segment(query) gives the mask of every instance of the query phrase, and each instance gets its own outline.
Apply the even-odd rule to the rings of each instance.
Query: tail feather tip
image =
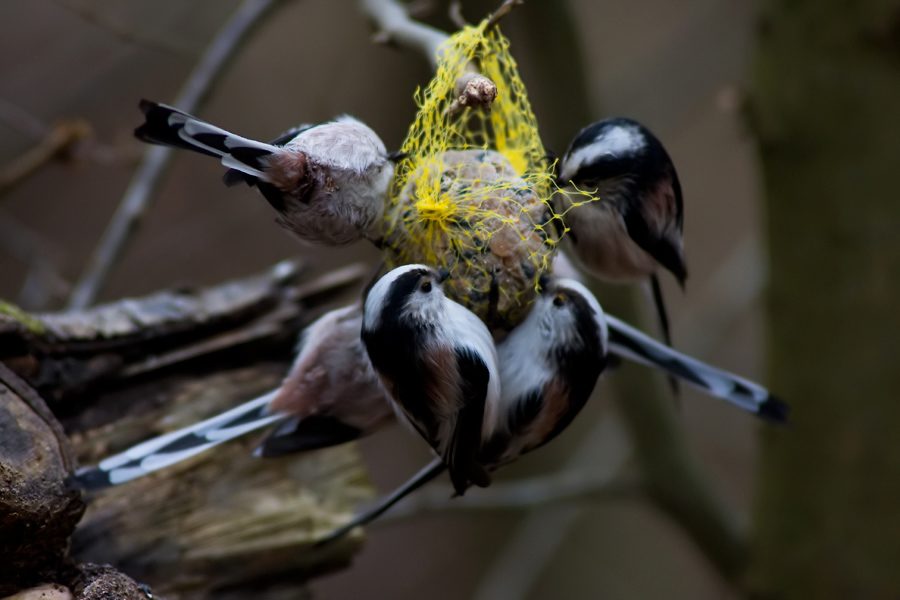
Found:
[[[789,405],[778,397],[770,395],[766,400],[759,405],[757,412],[758,416],[769,422],[784,424],[788,423],[788,417],[790,410]]]
[[[158,103],[142,98],[139,103],[139,107],[142,112],[146,115],[149,111],[158,106]]]
[[[109,487],[113,485],[109,477],[109,472],[103,470],[95,467],[81,468],[74,474],[73,481],[74,487],[86,490],[95,490]]]

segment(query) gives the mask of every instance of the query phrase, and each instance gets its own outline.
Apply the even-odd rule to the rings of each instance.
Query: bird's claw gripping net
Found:
[[[399,164],[388,202],[382,238],[389,267],[417,262],[448,270],[452,274],[444,286],[445,292],[486,320],[492,282],[500,291],[493,327],[511,328],[523,318],[537,291],[541,274],[550,272],[556,241],[550,197],[554,188],[551,168],[539,136],[537,124],[506,39],[496,27],[488,29],[486,21],[477,26],[467,27],[450,37],[441,48],[437,73],[426,90],[415,95],[419,111],[401,150],[409,156]],[[454,87],[458,79],[474,68],[494,82],[498,92],[491,111],[472,108],[453,114]]]

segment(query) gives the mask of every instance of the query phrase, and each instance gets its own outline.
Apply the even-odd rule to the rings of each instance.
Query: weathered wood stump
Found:
[[[63,566],[69,539],[85,508],[80,492],[67,486],[65,482],[74,464],[74,453],[60,426],[41,398],[23,381],[0,363],[0,597],[46,581],[49,574],[57,573]]]
[[[292,263],[282,263],[262,275],[195,292],[165,292],[77,313],[26,315],[4,306],[0,318],[0,595],[49,593],[54,598],[102,599],[161,598],[297,598],[307,578],[347,565],[362,541],[359,534],[317,550],[313,544],[352,517],[354,506],[372,493],[353,444],[280,459],[256,459],[251,453],[261,435],[229,443],[141,479],[86,496],[66,483],[77,463],[90,464],[151,437],[194,423],[277,387],[289,365],[296,333],[342,291],[357,284],[365,270],[355,266],[312,281],[298,282],[300,269]]]

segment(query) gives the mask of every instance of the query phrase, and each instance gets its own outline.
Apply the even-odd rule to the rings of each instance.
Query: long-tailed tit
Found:
[[[543,445],[555,437],[569,425],[585,404],[607,362],[608,336],[605,314],[592,294],[581,284],[573,280],[546,281],[527,318],[497,346],[500,369],[501,399],[497,410],[486,413],[485,419],[490,427],[491,436],[481,450],[480,461],[491,470]]]
[[[372,367],[359,336],[362,320],[361,306],[357,305],[329,312],[310,325],[303,333],[299,353],[290,372],[278,389],[210,419],[147,441],[102,461],[96,466],[81,469],[75,476],[79,484],[90,490],[122,483],[189,458],[219,444],[276,422],[282,423],[259,447],[257,454],[265,457],[282,455],[336,445],[358,438],[392,422],[393,410]]]
[[[223,165],[230,168],[223,179],[228,186],[243,182],[256,187],[278,212],[278,223],[304,240],[332,245],[346,244],[365,237],[377,243],[388,189],[393,178],[394,164],[377,134],[360,121],[348,116],[324,124],[297,128],[268,144],[237,136],[169,106],[142,100],[140,106],[147,121],[135,130],[135,135],[145,142],[182,148],[220,158]]]
[[[497,347],[501,391],[498,402],[488,402],[485,408],[482,442],[477,452],[477,461],[488,473],[549,441],[567,427],[585,404],[606,364],[607,346],[607,330],[604,313],[595,298],[577,281],[560,280],[546,284],[525,319]],[[398,501],[437,476],[446,468],[443,461],[435,460],[373,508],[330,534],[321,544],[337,539],[355,527],[371,522]]]
[[[500,397],[496,350],[490,333],[484,323],[467,309],[446,297],[440,287],[446,276],[426,266],[413,264],[394,269],[383,277],[372,287],[365,301],[362,331],[362,338],[374,367],[398,410],[398,415],[424,438],[446,464],[457,493],[463,494],[470,483],[485,487],[491,480],[484,467],[478,463],[478,455],[483,439],[489,438],[485,414],[495,410]]]
[[[369,434],[393,422],[394,413],[361,340],[362,306],[358,304],[326,313],[305,330],[301,339],[299,353],[290,371],[269,406],[269,412],[288,416],[262,444],[256,453],[264,457],[271,457],[340,444]]]
[[[650,279],[665,342],[671,346],[667,316],[656,271],[660,265],[671,272],[683,287],[687,275],[682,240],[683,216],[682,193],[674,165],[660,141],[645,127],[631,119],[611,118],[589,125],[577,134],[559,165],[558,182],[563,191],[554,198],[557,213],[562,213],[567,233],[561,237],[561,245],[566,254],[588,273],[600,279],[616,283]],[[578,204],[583,198],[581,191],[597,197],[596,201]]]

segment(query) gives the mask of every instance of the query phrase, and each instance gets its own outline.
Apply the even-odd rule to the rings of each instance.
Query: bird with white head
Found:
[[[482,442],[487,436],[485,414],[495,410],[500,396],[496,349],[487,326],[471,312],[445,295],[441,286],[447,275],[424,265],[413,264],[400,267],[389,272],[372,287],[365,301],[362,329],[362,338],[372,363],[394,403],[400,417],[424,438],[446,464],[457,493],[462,495],[470,483],[485,487],[491,480],[476,458]]]
[[[611,118],[589,125],[577,134],[560,163],[557,180],[562,191],[553,198],[557,213],[563,215],[566,231],[560,240],[562,250],[586,272],[602,280],[621,283],[650,279],[664,339],[671,346],[668,321],[656,272],[660,266],[670,271],[682,286],[688,276],[683,253],[683,205],[681,188],[673,162],[661,143],[646,127],[631,119]],[[589,202],[581,201],[586,195],[594,199]]]

